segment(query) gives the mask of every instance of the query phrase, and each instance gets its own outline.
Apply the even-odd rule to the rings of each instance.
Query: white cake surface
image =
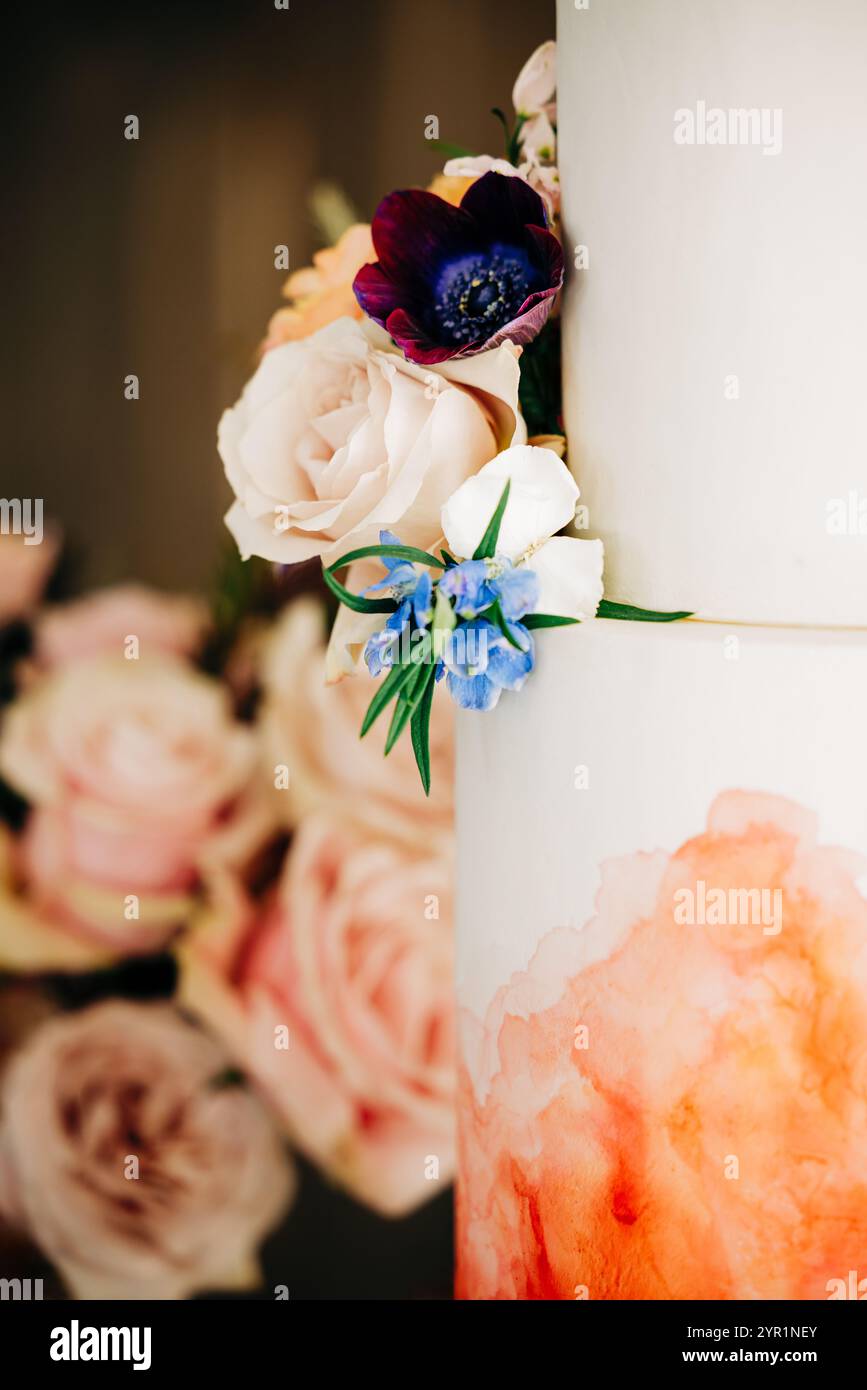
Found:
[[[567,266],[579,245],[588,247],[589,266],[572,272],[564,310],[565,414],[571,462],[590,512],[590,532],[606,543],[606,591],[611,598],[659,609],[684,609],[727,622],[867,626],[867,84],[867,3],[855,0],[592,0],[587,10],[558,0],[558,142]],[[676,143],[677,112],[693,113],[696,138],[711,131],[714,110],[765,112],[755,128],[760,143]],[[530,736],[549,737],[521,700],[520,718]]]
[[[740,792],[780,796],[818,817],[818,841],[867,854],[867,744],[862,727],[867,700],[867,634],[788,628],[733,627],[693,621],[664,625],[598,620],[573,628],[537,634],[537,667],[520,694],[504,694],[493,713],[461,712],[458,721],[458,1000],[480,1020],[499,988],[527,966],[540,941],[557,927],[581,927],[593,916],[603,863],[625,856],[662,851],[669,854],[706,829],[709,809],[721,793]]]

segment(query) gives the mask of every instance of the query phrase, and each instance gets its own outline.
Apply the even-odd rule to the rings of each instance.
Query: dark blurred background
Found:
[[[367,221],[380,197],[395,187],[425,183],[445,159],[424,138],[425,116],[438,116],[441,137],[480,152],[502,154],[502,133],[489,108],[509,108],[513,79],[534,46],[554,33],[554,0],[288,0],[288,12],[268,0],[173,0],[164,4],[59,4],[21,7],[7,38],[5,215],[4,420],[13,422],[3,450],[2,496],[42,496],[81,558],[80,579],[89,585],[132,577],[175,587],[203,587],[214,569],[228,495],[214,446],[217,417],[238,396],[286,275],[274,267],[274,245],[288,245],[291,269],[302,267],[320,243],[308,206],[310,189],[320,178],[336,181]],[[125,401],[122,383],[129,372],[141,378],[141,400]],[[124,139],[124,117],[139,116],[140,140]]]
[[[176,0],[165,4],[45,4],[21,8],[6,36],[5,133],[3,420],[12,424],[4,443],[0,495],[44,497],[46,513],[61,523],[76,558],[76,580],[88,586],[132,577],[167,587],[207,588],[225,538],[221,519],[229,498],[215,447],[216,422],[253,369],[256,350],[287,274],[274,268],[274,245],[288,244],[291,270],[306,265],[321,242],[309,210],[309,192],[317,180],[335,181],[367,221],[380,197],[393,188],[427,182],[446,158],[424,139],[425,117],[437,115],[442,139],[500,156],[503,132],[488,110],[509,108],[513,80],[531,50],[554,33],[554,0],[292,0],[288,12],[265,0],[218,4]],[[445,1194],[404,1222],[386,1223],[334,1191],[305,1167],[300,1200],[266,1248],[264,1298],[285,1283],[292,1298],[448,1298],[451,1290],[451,1205]],[[21,1251],[22,1274],[45,1275],[47,1292],[61,1292],[34,1251]],[[124,377],[140,376],[141,400],[124,400]],[[134,113],[141,123],[138,142],[124,139],[124,118]]]

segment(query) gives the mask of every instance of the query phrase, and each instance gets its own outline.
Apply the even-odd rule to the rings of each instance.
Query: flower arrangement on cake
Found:
[[[574,623],[597,615],[662,620],[685,615],[648,613],[603,599],[603,543],[569,534],[580,493],[566,465],[561,409],[558,299],[564,280],[556,159],[555,45],[551,40],[531,55],[515,82],[513,124],[497,109],[505,134],[506,158],[455,153],[430,188],[393,191],[380,202],[370,227],[350,226],[311,270],[292,275],[285,289],[293,304],[273,317],[257,372],[219,426],[219,447],[235,498],[226,520],[242,554],[286,565],[320,556],[325,583],[341,604],[329,647],[329,678],[351,674],[361,658],[381,684],[361,724],[362,736],[393,702],[385,749],[387,755],[408,726],[423,788],[430,792],[429,720],[436,686],[443,677],[450,696],[461,709],[491,710],[505,691],[520,691],[535,665],[535,629]]]

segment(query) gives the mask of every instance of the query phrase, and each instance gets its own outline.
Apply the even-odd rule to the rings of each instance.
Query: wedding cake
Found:
[[[867,1296],[867,749],[862,718],[867,696],[867,195],[859,166],[867,130],[867,92],[861,71],[867,12],[857,0],[609,0],[584,7],[558,0],[558,136],[564,245],[573,264],[563,312],[565,410],[570,462],[588,510],[587,533],[605,541],[607,597],[647,609],[688,609],[695,618],[673,625],[600,619],[538,636],[537,672],[519,701],[504,701],[485,718],[460,713],[458,755],[458,991],[461,1019],[458,1239],[460,1296],[487,1299],[819,1299]]]

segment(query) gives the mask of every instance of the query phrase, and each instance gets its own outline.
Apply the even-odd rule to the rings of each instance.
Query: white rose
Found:
[[[539,579],[539,597],[536,612],[581,619],[594,616],[602,596],[603,545],[600,540],[583,540],[554,534],[573,521],[579,490],[567,467],[552,449],[524,445],[506,450],[460,487],[442,509],[442,530],[451,553],[460,558],[472,557],[496,509],[507,480],[511,486],[498,537],[497,552],[534,571]]]

